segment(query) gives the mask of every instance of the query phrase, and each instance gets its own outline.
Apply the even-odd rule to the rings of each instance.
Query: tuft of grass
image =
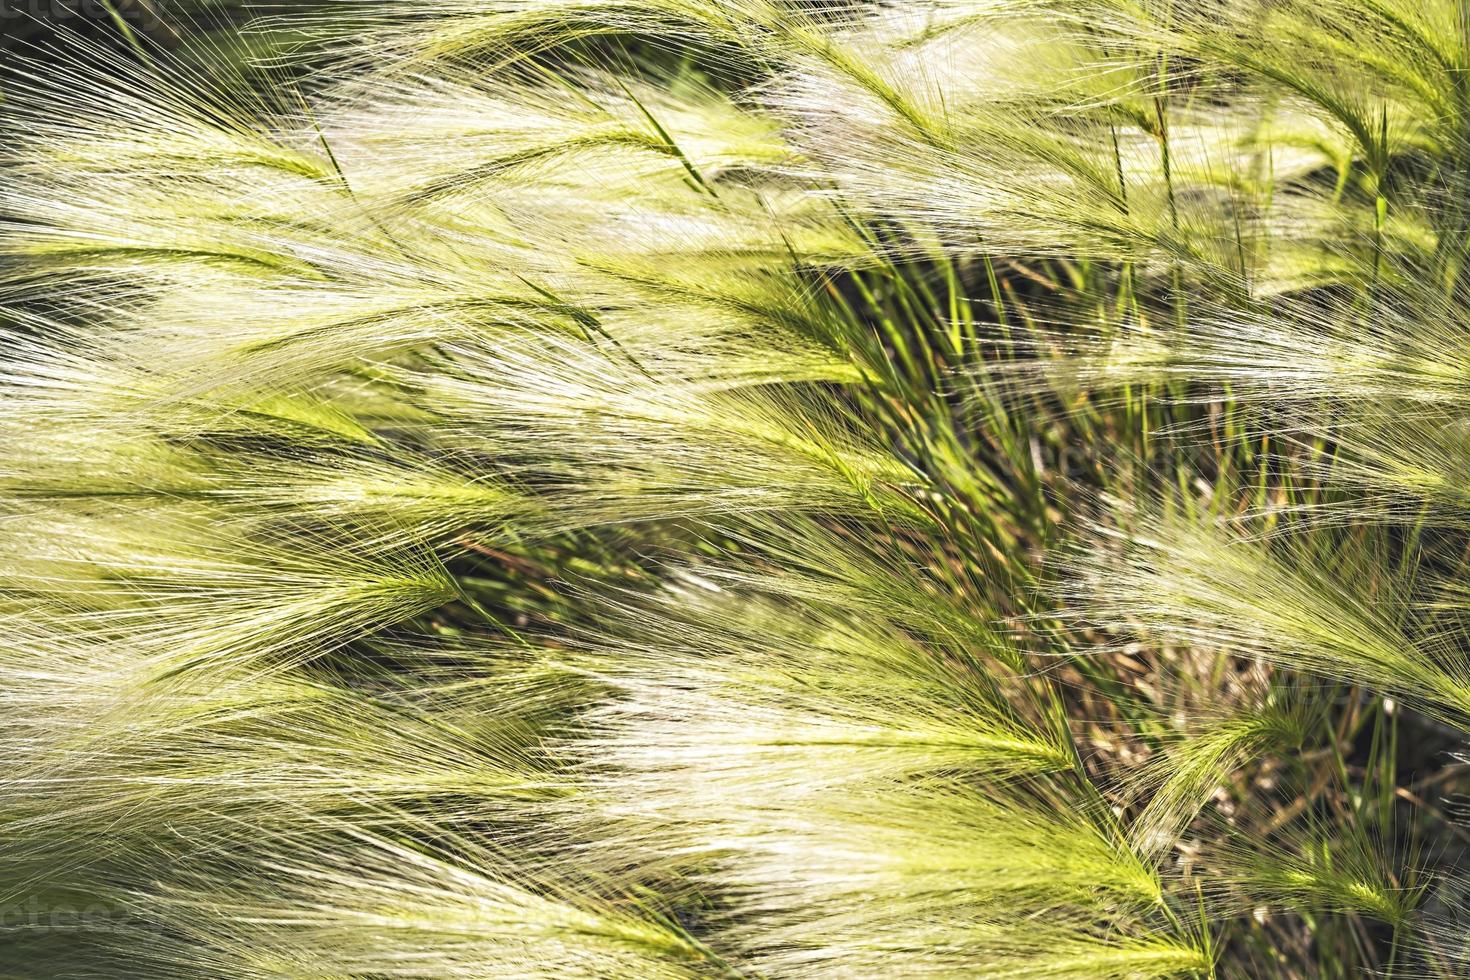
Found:
[[[1460,0],[917,0],[483,0],[430,3],[346,0],[259,17],[171,9],[144,31],[120,4],[85,37],[64,30],[46,59],[7,55],[0,205],[0,898],[57,913],[4,924],[0,974],[109,977],[987,977],[1026,980],[1460,975],[1464,833],[1445,802],[1468,786],[1456,753],[1470,727],[1464,414],[1470,401],[1464,196],[1470,180],[1470,9]]]

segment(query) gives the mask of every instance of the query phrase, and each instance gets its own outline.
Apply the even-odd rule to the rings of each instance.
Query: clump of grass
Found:
[[[1021,980],[1458,974],[1459,830],[1441,800],[1466,788],[1458,750],[1470,715],[1466,629],[1464,192],[1470,169],[1470,14],[1458,0],[1297,2],[614,0],[424,4],[347,0],[240,25],[71,39],[49,60],[16,61],[4,105],[0,238],[0,863],[14,901],[89,902],[109,915],[15,929],[0,965],[55,975],[195,977],[995,977]]]

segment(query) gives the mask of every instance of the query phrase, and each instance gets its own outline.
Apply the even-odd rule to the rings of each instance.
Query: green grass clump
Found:
[[[0,128],[0,972],[19,977],[301,978],[972,977],[1048,980],[1464,975],[1463,833],[1451,801],[1470,786],[1456,753],[1470,730],[1470,236],[1470,4],[1462,0],[449,0],[336,0],[282,13],[180,7],[127,31],[127,9],[35,57],[7,54]]]

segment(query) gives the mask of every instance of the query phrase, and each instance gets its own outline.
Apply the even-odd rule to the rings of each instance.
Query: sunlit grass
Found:
[[[985,977],[1039,980],[1460,975],[1457,826],[1442,799],[1466,788],[1452,753],[1470,726],[1464,412],[1470,400],[1464,197],[1470,186],[1470,8],[1457,0],[787,2],[783,0],[340,1],[202,35],[202,23],[90,42],[74,36],[44,60],[9,56],[0,222],[0,878],[6,899],[107,909],[60,927],[34,917],[0,938],[0,966],[37,975],[204,978]]]

